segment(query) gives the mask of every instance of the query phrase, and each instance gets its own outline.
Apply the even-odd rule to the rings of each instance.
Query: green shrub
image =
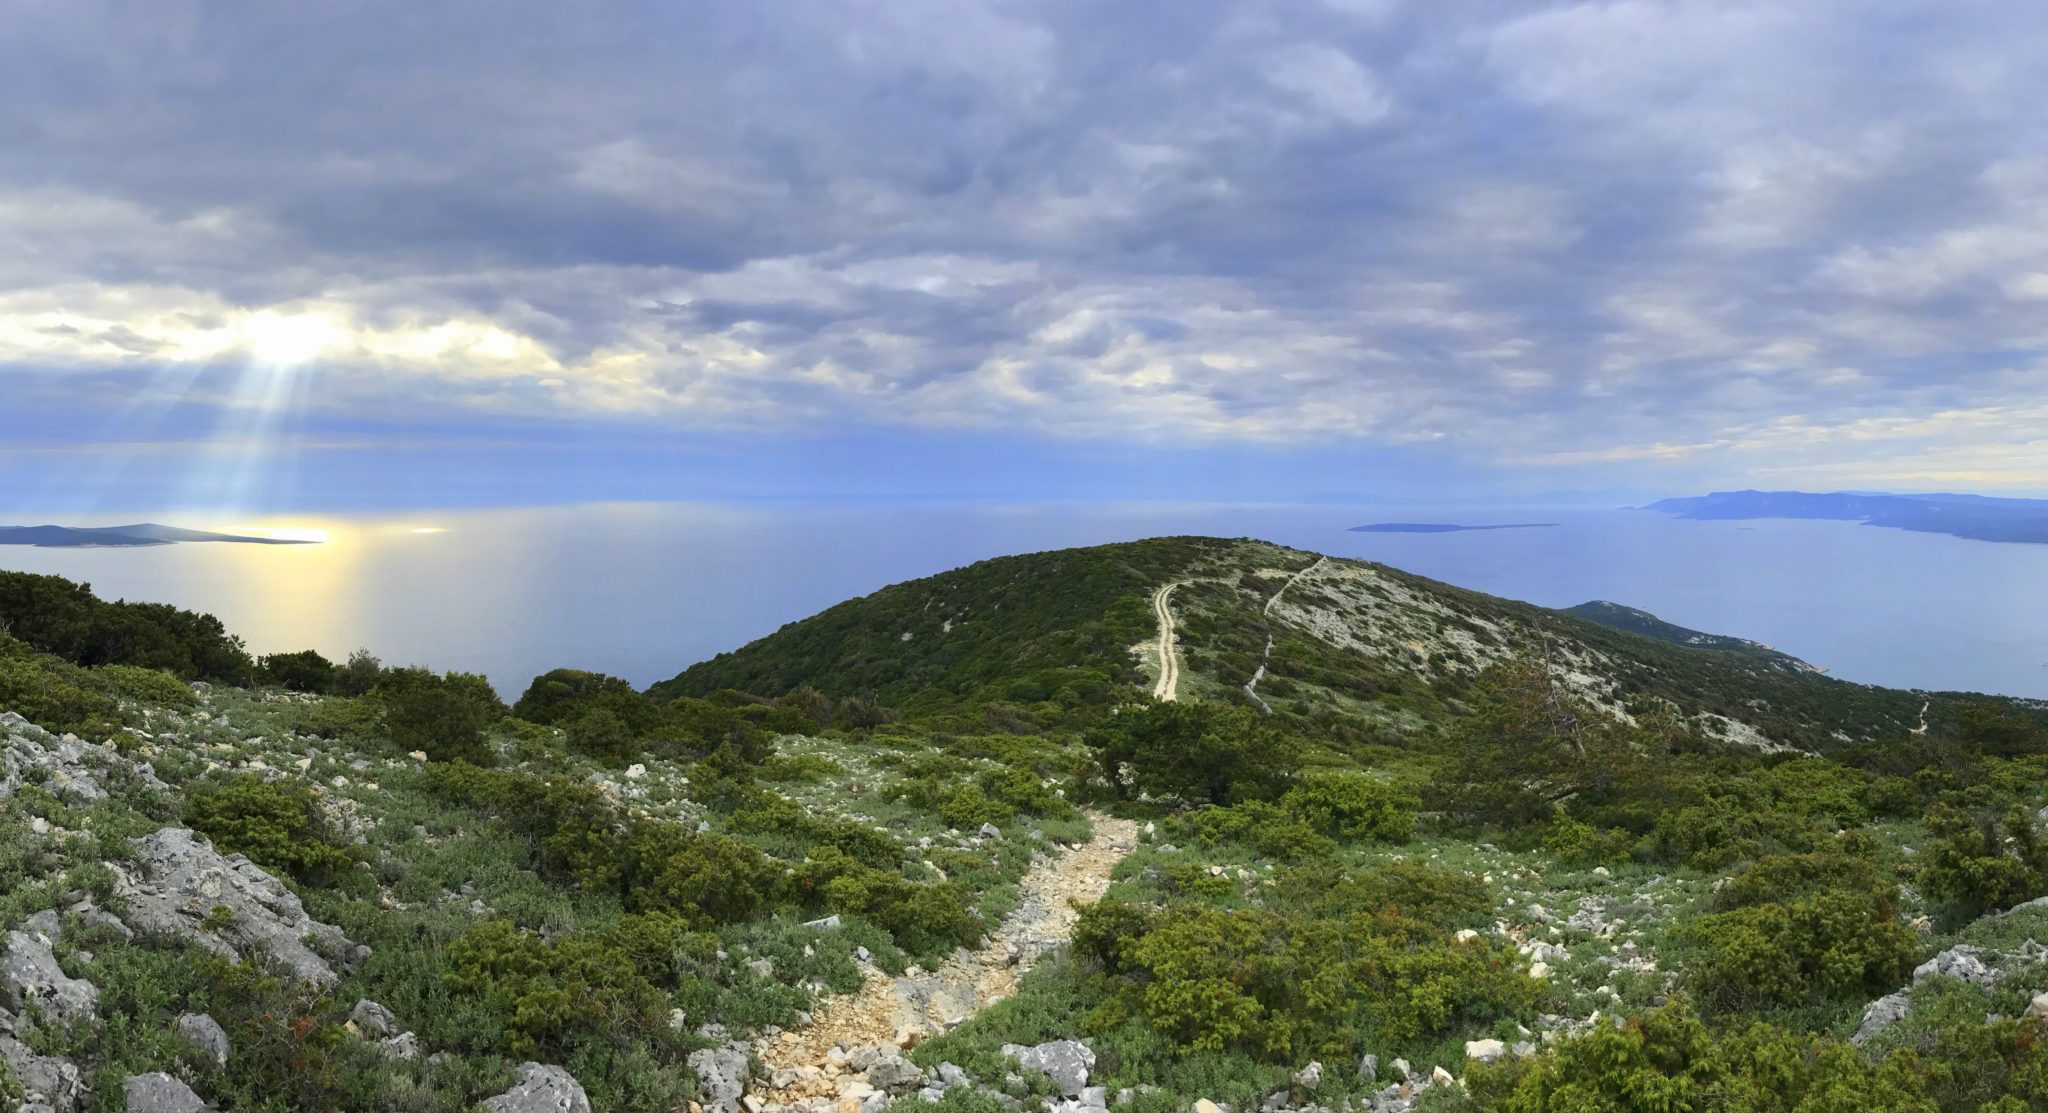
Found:
[[[1307,778],[1283,795],[1280,807],[1319,832],[1336,839],[1403,842],[1412,836],[1415,812],[1421,803],[1414,795],[1383,779],[1365,775],[1318,774]]]
[[[1929,812],[1924,822],[1934,841],[1922,852],[1917,878],[1924,893],[1943,904],[1956,918],[1972,918],[1990,910],[2001,910],[2041,895],[2048,884],[2048,846],[2043,845],[2033,820],[2024,807],[2013,805],[2000,818],[1983,809],[1972,813],[1944,804]]]
[[[1455,1028],[1531,1013],[1548,989],[1522,972],[1512,954],[1486,942],[1459,943],[1430,925],[1389,913],[1326,917],[1263,909],[1227,910],[1183,905],[1149,915],[1123,904],[1086,917],[1076,944],[1111,980],[1112,1000],[1090,1020],[1097,1029],[1137,1015],[1185,1051],[1240,1050],[1267,1061],[1290,1064],[1312,1056],[1351,1055],[1363,1041],[1381,1047],[1440,1037]]]
[[[1123,797],[1144,793],[1156,796],[1174,795],[1218,805],[1244,799],[1269,799],[1284,791],[1298,763],[1300,740],[1267,724],[1249,710],[1191,701],[1175,701],[1121,709],[1120,713],[1087,733],[1085,741],[1095,754],[1101,776]]]
[[[324,694],[336,690],[337,667],[334,663],[311,649],[290,653],[266,655],[258,661],[258,676],[259,682],[301,692]]]
[[[185,708],[196,706],[199,699],[188,684],[162,670],[117,664],[101,666],[90,670],[90,675],[104,690],[118,698],[153,704]]]
[[[1699,960],[1687,965],[1702,999],[1722,1010],[1799,1004],[1814,998],[1868,995],[1895,987],[1919,959],[1918,933],[1899,921],[1896,887],[1878,880],[1875,869],[1851,847],[1801,856],[1775,856],[1763,859],[1731,881],[1714,905],[1725,910],[1700,917],[1684,933],[1699,949]]]
[[[1065,818],[1075,814],[1073,806],[1029,769],[1011,766],[1000,769],[984,771],[976,779],[976,784],[990,800],[1007,806],[1018,812],[1048,818]]]
[[[1603,831],[1560,812],[1552,821],[1543,836],[1542,847],[1565,865],[1587,866],[1622,862],[1629,859],[1634,840],[1627,831],[1617,828]]]
[[[0,634],[0,707],[13,711],[45,729],[60,733],[69,732],[93,739],[106,739],[118,729],[119,711],[113,698],[81,684],[87,674],[69,663],[33,655],[21,644]]]
[[[566,744],[573,750],[613,763],[622,763],[640,751],[640,741],[627,723],[611,710],[599,707],[587,711],[569,722],[565,734]]]
[[[796,870],[795,883],[798,891],[812,896],[830,911],[859,916],[888,931],[900,947],[914,953],[939,952],[978,941],[987,925],[970,910],[968,892],[957,883],[918,883],[864,864],[833,847],[822,846]]]
[[[948,794],[938,807],[941,819],[953,829],[976,830],[985,824],[1001,825],[1014,819],[1014,811],[1009,804],[990,799],[979,785],[971,784],[961,787]]]
[[[288,781],[266,782],[252,775],[239,775],[223,783],[197,787],[187,795],[183,818],[190,827],[208,836],[224,852],[241,853],[262,866],[312,885],[331,885],[355,864],[357,856],[330,831],[314,793],[302,784]]]
[[[625,680],[603,674],[574,669],[556,669],[535,678],[511,709],[512,714],[527,721],[547,725],[566,725],[595,712],[607,712],[634,734],[643,734],[653,728],[661,715],[657,706]]]
[[[668,999],[645,974],[646,955],[637,956],[614,938],[570,938],[551,942],[504,921],[485,921],[448,943],[446,981],[454,992],[482,998],[503,1021],[503,1050],[507,1055],[561,1058],[579,1041],[600,1040],[619,1046],[668,1043],[675,1038],[667,1023]]]
[[[455,673],[440,678],[423,670],[387,670],[377,690],[385,705],[384,728],[392,741],[407,751],[425,752],[430,760],[442,762],[463,761],[475,765],[488,765],[496,758],[486,739],[485,730],[504,716],[504,707],[481,677]]]
[[[1327,858],[1336,851],[1333,841],[1281,806],[1262,801],[1249,801],[1232,806],[1205,808],[1175,818],[1169,830],[1180,841],[1210,848],[1235,843],[1257,855],[1287,861]]]

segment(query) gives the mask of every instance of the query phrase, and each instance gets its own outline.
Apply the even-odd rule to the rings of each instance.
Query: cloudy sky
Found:
[[[915,0],[580,4],[456,0],[293,4],[0,0],[0,505],[115,505],[223,495],[272,506],[495,503],[608,497],[853,496],[1471,497],[1749,486],[2048,489],[2048,21],[2029,3],[1877,0],[1527,3],[1469,0],[1182,0],[1111,3]]]

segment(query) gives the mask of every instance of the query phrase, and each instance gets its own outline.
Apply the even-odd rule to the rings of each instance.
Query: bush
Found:
[[[1919,958],[1919,936],[1898,918],[1897,888],[1880,881],[1868,860],[1839,848],[1817,854],[1766,857],[1733,879],[1716,900],[1721,911],[1701,917],[1685,933],[1701,949],[1698,961],[1688,964],[1702,998],[1720,1010],[1798,1004],[1817,998],[1865,995],[1889,990],[1901,981]]]
[[[1923,852],[1917,878],[1924,893],[1945,905],[1954,918],[1973,918],[1987,911],[2002,910],[2040,895],[2048,884],[2048,846],[2043,846],[2033,820],[2024,807],[2013,805],[2000,818],[1986,811],[1968,812],[1945,804],[1929,812],[1924,823],[1934,840]]]
[[[251,676],[251,662],[239,638],[231,637],[217,618],[160,604],[100,601],[89,587],[60,577],[16,572],[0,572],[0,629],[36,650],[84,666],[123,664],[168,671],[182,678],[244,684]]]
[[[476,765],[488,765],[496,759],[485,738],[485,730],[504,716],[504,706],[481,677],[456,672],[440,678],[424,670],[388,670],[376,690],[385,703],[385,728],[391,740],[407,751],[422,751],[433,761],[464,761]]]
[[[293,653],[266,655],[259,660],[259,681],[295,691],[319,694],[325,694],[335,690],[337,678],[337,665],[311,649]]]
[[[504,921],[487,921],[476,925],[448,944],[445,980],[453,991],[482,998],[503,1021],[503,1051],[510,1056],[542,1056],[560,1060],[578,1041],[599,1040],[620,1046],[674,1041],[667,1023],[668,999],[646,975],[647,953],[637,957],[615,938],[565,939],[551,942]],[[667,927],[671,950],[682,934],[680,925],[642,922],[628,928],[643,939]]]
[[[331,885],[357,862],[357,856],[330,831],[313,791],[294,782],[265,782],[252,775],[242,775],[220,784],[197,787],[187,796],[183,818],[190,827],[210,837],[221,851],[243,854],[258,864],[312,885]]]
[[[113,698],[84,685],[88,673],[63,661],[34,655],[22,644],[0,633],[0,706],[16,712],[47,730],[60,733],[69,732],[93,739],[107,739],[117,728],[120,712]]]
[[[1259,720],[1251,710],[1180,700],[1126,709],[1086,735],[1084,740],[1095,753],[1100,772],[1121,797],[1140,793],[1178,796],[1220,805],[1243,799],[1269,799],[1284,791],[1298,762],[1299,740]]]
[[[612,711],[601,707],[587,711],[569,722],[565,735],[566,744],[573,750],[614,763],[624,762],[640,750],[639,740],[628,724]]]
[[[1385,780],[1371,776],[1322,774],[1309,777],[1286,793],[1280,802],[1282,808],[1317,831],[1336,839],[1402,842],[1411,837],[1419,801],[1414,795]]]
[[[978,785],[970,784],[951,792],[940,804],[939,813],[942,820],[952,828],[974,831],[985,824],[1001,825],[1014,819],[1014,812],[1010,805],[989,798]]]
[[[635,734],[645,734],[659,719],[659,710],[653,702],[638,692],[625,680],[603,674],[574,669],[556,669],[535,678],[511,709],[513,714],[528,721],[548,725],[564,725],[598,711],[608,712]]]
[[[1542,842],[1544,850],[1554,855],[1563,864],[1581,866],[1617,863],[1628,860],[1635,840],[1624,830],[1616,828],[1603,831],[1560,812],[1545,831]]]
[[[1459,943],[1430,925],[1387,912],[1325,917],[1263,909],[1226,910],[1185,905],[1150,914],[1130,905],[1114,904],[1085,913],[1076,931],[1077,950],[1095,961],[1110,980],[1112,1004],[1098,1011],[1092,1023],[1099,1028],[1129,1014],[1141,1017],[1184,1051],[1240,1050],[1269,1062],[1293,1063],[1312,1056],[1351,1055],[1363,1041],[1381,1047],[1440,1037],[1457,1028],[1530,1013],[1548,989],[1522,973],[1512,954],[1485,942]]]

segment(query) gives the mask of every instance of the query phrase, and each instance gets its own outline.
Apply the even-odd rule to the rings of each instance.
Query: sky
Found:
[[[1740,486],[2048,492],[2048,22],[2028,3],[1882,0],[1536,3],[1465,0],[1237,0],[578,3],[476,0],[291,4],[0,0],[0,508],[453,506],[660,498],[1173,498],[1592,501]]]

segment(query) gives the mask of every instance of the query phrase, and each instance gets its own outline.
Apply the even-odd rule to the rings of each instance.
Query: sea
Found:
[[[482,673],[510,697],[541,671],[564,666],[602,671],[645,685],[851,597],[989,557],[1166,535],[1253,537],[1330,555],[1376,560],[1456,585],[1553,607],[1606,598],[1684,626],[1761,641],[1856,682],[1932,690],[1963,690],[2048,698],[2048,546],[1966,540],[1838,522],[1787,520],[1695,522],[1646,511],[1135,503],[628,503],[265,520],[326,540],[304,545],[185,544],[142,548],[46,549],[0,546],[0,568],[59,574],[90,583],[102,597],[165,602],[216,614],[258,654],[311,648],[336,658],[365,647],[385,662]],[[1390,522],[1477,525],[1542,522],[1542,527],[1420,533],[1351,531],[1352,526]],[[89,526],[150,519],[207,529],[247,525],[137,512],[60,523]]]

